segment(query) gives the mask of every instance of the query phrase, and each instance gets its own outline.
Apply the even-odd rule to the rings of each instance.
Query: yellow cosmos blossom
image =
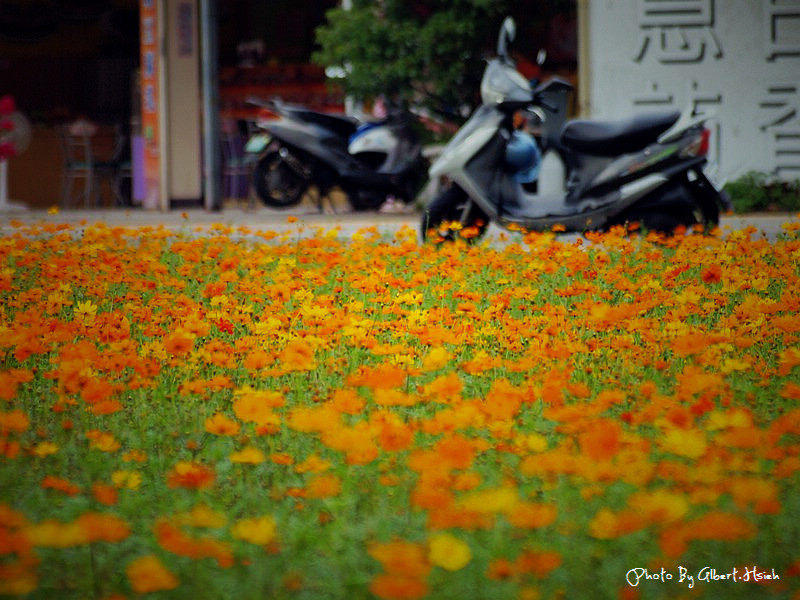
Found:
[[[79,301],[74,308],[73,312],[75,319],[85,324],[89,324],[93,323],[96,317],[98,306],[94,304],[91,300],[87,300],[83,301]]]
[[[452,356],[443,346],[437,346],[430,349],[423,360],[422,368],[426,371],[430,371],[437,370],[443,367],[451,360]]]
[[[230,531],[233,537],[258,545],[266,545],[271,543],[276,538],[276,523],[274,518],[269,515],[240,520],[235,523]]]
[[[117,470],[112,473],[111,479],[114,486],[119,489],[125,489],[136,490],[140,487],[142,480],[141,476],[137,471],[125,470]]]
[[[460,507],[470,511],[486,513],[500,513],[512,510],[519,500],[517,490],[510,487],[500,487],[491,489],[476,491],[471,493],[460,499],[458,503]]]
[[[220,528],[226,526],[227,520],[224,514],[214,510],[205,504],[198,504],[189,511],[175,515],[174,520],[176,524],[202,528]]]
[[[682,494],[661,490],[650,492],[639,492],[632,495],[628,500],[628,505],[633,509],[641,514],[649,521],[654,524],[663,525],[677,521],[682,518],[688,513],[689,505],[687,498]]]
[[[259,464],[265,462],[266,458],[264,452],[257,448],[250,446],[238,451],[231,453],[229,457],[230,461],[235,463],[250,464]]]
[[[110,432],[102,432],[98,430],[91,430],[86,433],[86,437],[89,441],[89,447],[104,452],[114,452],[120,448],[120,444]]]
[[[469,545],[465,542],[448,533],[440,533],[430,538],[428,542],[428,555],[429,559],[432,564],[443,568],[449,571],[456,571],[462,569],[469,563],[472,558],[472,554]]]
[[[57,453],[59,450],[59,446],[52,442],[47,441],[43,441],[38,444],[34,447],[33,451],[35,455],[41,458]]]
[[[661,438],[659,443],[665,451],[684,457],[692,459],[697,459],[704,455],[708,446],[708,441],[704,433],[701,431],[690,429],[681,429],[673,428],[666,431]]]

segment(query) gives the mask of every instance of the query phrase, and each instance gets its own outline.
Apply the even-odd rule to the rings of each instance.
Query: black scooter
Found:
[[[555,144],[567,167],[566,190],[562,193],[529,194],[523,186],[535,176],[542,156],[531,135],[514,129],[514,113],[539,108],[554,110],[545,99],[564,83],[550,80],[534,89],[516,69],[506,50],[516,31],[513,19],[507,18],[500,29],[497,57],[488,62],[481,84],[482,104],[456,134],[430,169],[430,177],[446,178],[452,183],[424,209],[421,225],[423,239],[446,240],[460,236],[479,238],[492,221],[507,228],[534,231],[573,231],[602,230],[618,224],[637,223],[647,229],[670,232],[681,226],[718,224],[720,209],[730,209],[728,197],[713,186],[703,171],[709,146],[709,130],[704,127],[707,116],[675,112],[643,114],[626,120],[610,122],[575,120],[565,124]]]
[[[346,193],[349,202],[355,210],[377,209],[390,196],[410,202],[414,200],[423,182],[428,163],[422,156],[422,149],[412,125],[413,116],[405,110],[390,110],[386,118],[372,122],[362,122],[345,115],[314,111],[302,106],[285,103],[277,99],[266,102],[251,97],[250,102],[266,108],[277,117],[259,122],[258,127],[264,132],[248,140],[247,152],[258,154],[253,176],[256,193],[267,206],[288,207],[299,203],[311,187],[316,187],[320,198],[327,196],[336,186]]]

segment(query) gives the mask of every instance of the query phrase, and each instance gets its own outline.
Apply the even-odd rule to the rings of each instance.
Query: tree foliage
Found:
[[[336,8],[327,12],[327,22],[316,30],[316,38],[320,48],[312,57],[315,62],[326,67],[335,66],[344,68],[344,77],[341,81],[346,93],[362,101],[380,95],[424,105],[441,114],[451,114],[461,105],[474,103],[483,69],[482,59],[491,53],[499,24],[505,14],[508,0],[354,0],[350,10]]]

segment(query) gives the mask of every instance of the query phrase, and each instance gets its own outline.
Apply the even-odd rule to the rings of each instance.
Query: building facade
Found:
[[[712,158],[717,164],[721,181],[737,177],[751,170],[766,172],[786,180],[800,179],[800,0],[593,0],[581,3],[585,37],[582,41],[582,87],[583,113],[594,118],[616,118],[650,110],[692,107],[699,111],[711,111],[717,116],[712,123]]]

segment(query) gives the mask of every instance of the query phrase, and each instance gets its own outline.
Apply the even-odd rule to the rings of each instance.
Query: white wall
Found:
[[[718,163],[720,180],[734,178],[749,170],[771,171],[783,179],[800,179],[800,0],[591,0],[581,3],[588,30],[581,58],[589,63],[581,69],[584,103],[583,112],[594,118],[615,118],[648,111],[674,108],[681,109],[690,103],[702,111],[714,111],[718,117],[712,128],[712,158]]]

